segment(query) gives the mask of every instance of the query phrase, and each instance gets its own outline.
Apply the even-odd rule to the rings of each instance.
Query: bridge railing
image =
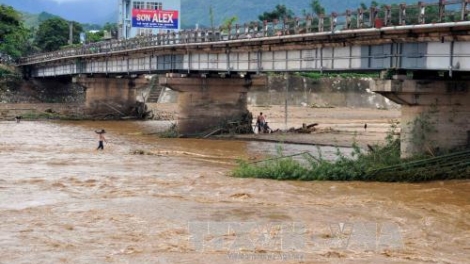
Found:
[[[379,7],[372,7],[368,9],[347,10],[342,13],[333,12],[328,16],[322,14],[315,16],[308,15],[307,17],[269,21],[245,23],[210,29],[170,31],[147,36],[141,36],[124,40],[115,40],[84,44],[80,47],[62,49],[57,51],[33,55],[20,59],[19,64],[34,64],[67,57],[78,57],[86,55],[115,53],[116,52],[149,48],[159,46],[170,46],[178,44],[184,44],[228,41],[267,37],[325,32],[331,32],[369,28],[377,28],[415,24],[438,23],[461,21],[468,21],[470,0],[439,0],[438,2],[430,3],[419,2],[414,5],[386,5]]]

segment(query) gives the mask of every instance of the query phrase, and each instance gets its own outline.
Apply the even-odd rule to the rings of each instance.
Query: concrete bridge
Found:
[[[180,133],[192,133],[216,126],[223,120],[236,120],[247,114],[247,93],[252,85],[265,85],[264,74],[269,72],[348,71],[360,72],[369,71],[381,71],[383,78],[372,82],[373,90],[402,105],[402,152],[404,156],[436,149],[443,150],[470,145],[470,78],[470,23],[467,19],[469,0],[460,0],[408,6],[401,5],[396,8],[389,7],[333,13],[328,17],[322,16],[289,20],[247,24],[226,28],[193,31],[169,32],[127,40],[103,42],[23,58],[19,63],[26,77],[50,79],[67,77],[87,88],[87,94],[94,94],[87,102],[90,107],[109,100],[121,102],[124,108],[135,101],[135,89],[148,83],[143,76],[147,74],[160,74],[159,83],[179,92],[179,106],[178,129]],[[440,10],[432,23],[428,23],[426,10],[434,6]],[[446,12],[446,7],[453,6],[459,7],[450,12]],[[415,17],[406,17],[413,9],[417,12]],[[449,13],[456,22],[447,22]]]

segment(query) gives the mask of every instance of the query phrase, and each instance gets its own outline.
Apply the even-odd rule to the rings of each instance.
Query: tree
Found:
[[[310,4],[310,5],[312,9],[313,13],[314,14],[318,16],[322,14],[324,15],[325,13],[325,8],[321,5],[319,0],[312,0]]]
[[[118,37],[118,24],[116,23],[111,23],[107,22],[103,27],[103,30],[111,33],[111,37],[114,39],[117,39]]]
[[[222,26],[223,31],[227,31],[232,27],[233,23],[235,23],[238,19],[238,17],[237,16],[233,16],[229,18],[228,18],[223,21]]]
[[[265,12],[261,15],[258,16],[259,20],[262,21],[272,21],[276,19],[278,20],[282,20],[284,18],[291,19],[295,16],[292,10],[286,8],[286,7],[287,6],[278,4],[273,11],[269,12]]]
[[[325,15],[326,11],[324,7],[321,4],[319,0],[312,0],[310,4],[310,6],[312,9],[312,11],[315,16],[312,21],[314,30],[319,30],[318,25],[319,21],[318,17],[321,15]],[[325,17],[324,22],[324,29],[329,27],[330,24],[329,19],[328,17]]]
[[[90,31],[85,34],[86,41],[87,43],[91,43],[98,42],[102,40],[104,36],[104,31],[101,30],[96,32]]]
[[[26,50],[28,46],[28,30],[24,26],[22,22],[20,14],[10,6],[0,5],[0,55],[6,55],[14,59],[18,58],[22,56]]]
[[[57,50],[61,47],[68,44],[69,38],[69,22],[61,18],[52,18],[46,20],[40,24],[38,30],[36,34],[35,43],[42,51],[52,51]],[[76,22],[72,22],[73,24],[73,43],[80,43],[80,32],[83,30],[80,24]]]

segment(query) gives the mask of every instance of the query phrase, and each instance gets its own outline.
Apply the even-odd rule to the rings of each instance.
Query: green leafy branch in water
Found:
[[[470,178],[470,151],[451,154],[435,158],[426,159],[418,158],[400,159],[400,141],[396,136],[396,124],[392,124],[387,136],[385,145],[368,146],[370,151],[364,152],[355,142],[352,147],[351,158],[344,156],[338,149],[336,161],[329,161],[322,158],[321,153],[317,158],[307,153],[302,153],[297,155],[285,156],[281,153],[267,160],[255,163],[249,163],[245,161],[239,161],[238,165],[231,174],[236,177],[244,177],[263,178],[281,180],[300,180],[307,181],[318,180],[341,181],[380,181],[389,182],[404,181],[411,182],[446,179],[459,179]],[[303,157],[303,161],[294,157],[299,155]]]
[[[352,157],[351,159],[342,154],[338,149],[336,153],[337,157],[336,161],[328,161],[321,156],[321,151],[318,157],[305,153],[300,154],[304,160],[295,159],[291,156],[287,157],[278,153],[276,157],[269,159],[264,162],[254,163],[249,163],[245,161],[239,161],[238,165],[233,172],[233,176],[238,177],[245,177],[266,178],[280,180],[301,180],[305,181],[318,180],[339,180],[343,181],[354,180],[374,180],[367,178],[367,171],[382,167],[393,165],[400,157],[399,142],[396,140],[382,147],[377,146],[371,147],[375,150],[369,153],[365,153],[357,144],[353,144]]]
[[[177,129],[177,125],[174,123],[172,123],[170,127],[166,130],[157,134],[161,138],[177,138],[179,135]]]

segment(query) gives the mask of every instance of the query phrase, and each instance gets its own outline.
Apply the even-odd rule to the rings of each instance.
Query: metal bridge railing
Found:
[[[125,40],[114,40],[88,44],[84,44],[80,47],[67,48],[56,51],[28,56],[20,59],[19,64],[34,64],[67,57],[80,57],[86,55],[115,53],[122,51],[135,50],[161,46],[162,47],[182,44],[216,42],[280,36],[322,32],[332,32],[368,28],[376,28],[419,24],[442,23],[452,21],[468,21],[470,0],[439,0],[438,2],[432,3],[419,2],[414,5],[401,4],[392,6],[388,5],[367,9],[347,10],[342,13],[333,12],[328,16],[321,14],[317,16],[309,16],[302,18],[298,18],[269,21],[246,23],[242,25],[237,24],[233,26],[196,30],[184,30],[177,32],[168,32],[147,36],[141,36]]]

